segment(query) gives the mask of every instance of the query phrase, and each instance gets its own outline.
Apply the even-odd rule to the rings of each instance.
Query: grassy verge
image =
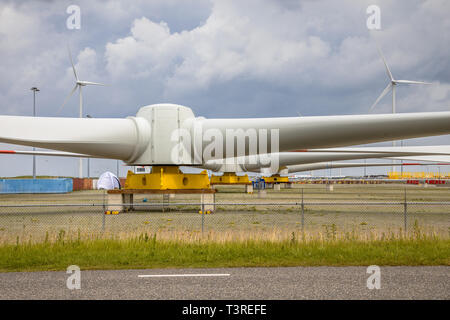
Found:
[[[0,246],[0,271],[33,271],[64,270],[71,264],[79,265],[82,270],[107,269],[207,267],[313,266],[384,265],[450,265],[450,240],[434,238],[374,240],[370,241],[345,239],[327,240],[311,240],[293,239],[278,241],[250,240],[226,241],[202,240],[190,241],[160,240],[146,234],[135,238],[121,239],[64,240],[53,242],[5,244]]]

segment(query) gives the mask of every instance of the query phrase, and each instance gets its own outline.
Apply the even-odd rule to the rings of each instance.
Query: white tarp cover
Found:
[[[120,181],[117,177],[117,176],[110,172],[104,172],[99,178],[97,184],[97,189],[102,189],[109,190],[116,189],[116,188],[120,189]]]

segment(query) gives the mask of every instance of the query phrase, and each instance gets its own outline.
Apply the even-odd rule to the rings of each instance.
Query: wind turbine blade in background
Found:
[[[395,80],[396,83],[405,84],[421,84],[430,85],[433,83],[419,81],[403,80]]]
[[[386,72],[390,80],[393,81],[394,79],[391,72],[389,68],[382,52],[379,46],[377,44],[377,49],[382,59],[385,66]]]
[[[85,85],[97,85],[106,86],[106,84],[99,83],[87,81],[79,81],[80,84]]]
[[[68,100],[73,94],[76,90],[78,86],[78,84],[76,84],[70,93],[66,98],[64,102],[60,108],[57,112],[57,114],[59,114],[67,102]]]
[[[73,71],[74,75],[76,79],[77,82],[78,80],[78,79],[75,68],[73,62],[70,48],[69,46],[67,47],[68,49],[69,56]]]
[[[388,93],[392,86],[392,82],[391,84],[390,82],[380,95],[371,107],[370,106],[369,112],[371,112],[380,100]]]

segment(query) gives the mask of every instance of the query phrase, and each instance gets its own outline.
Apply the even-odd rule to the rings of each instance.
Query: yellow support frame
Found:
[[[175,190],[198,189],[210,189],[210,181],[206,170],[205,170],[198,174],[186,174],[181,171],[178,166],[152,166],[152,172],[148,174],[136,174],[131,171],[128,171],[124,189],[134,189],[157,190]]]
[[[224,172],[223,175],[219,176],[212,175],[211,178],[211,183],[212,185],[217,184],[231,184],[229,185],[238,184],[251,184],[247,174],[240,176],[237,175],[233,172]]]
[[[289,183],[289,177],[285,176],[281,176],[278,174],[276,174],[269,177],[263,177],[265,183]]]

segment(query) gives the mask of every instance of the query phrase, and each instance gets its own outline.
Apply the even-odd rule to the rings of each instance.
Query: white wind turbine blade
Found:
[[[306,164],[287,166],[288,172],[291,173],[306,171],[323,169],[336,168],[343,168],[364,167],[387,166],[391,166],[393,163],[353,163],[355,162],[343,163],[321,162],[320,163]],[[430,163],[426,164],[420,163],[402,163],[397,166],[408,166],[415,165],[420,166],[437,165],[434,163]],[[406,158],[397,158],[401,160]],[[406,160],[415,160],[409,158]],[[448,165],[445,162],[444,165]]]
[[[217,129],[221,131],[222,136],[226,138],[226,129],[258,130],[263,129],[269,130],[276,129],[279,137],[278,152],[297,150],[299,149],[326,148],[317,144],[335,147],[343,146],[342,141],[346,146],[362,144],[362,140],[375,142],[374,137],[387,141],[407,139],[405,132],[418,131],[428,125],[427,130],[437,131],[441,125],[450,129],[450,122],[445,124],[447,114],[450,118],[450,112],[434,112],[432,113],[415,113],[393,114],[331,116],[313,117],[271,118],[219,119],[202,119],[202,130]],[[223,156],[228,153],[223,147]],[[204,141],[203,145],[208,147],[208,142]],[[268,152],[275,152],[267,148]]]
[[[73,94],[76,90],[78,86],[78,84],[76,84],[70,93],[66,98],[64,101],[64,102],[57,112],[57,114],[59,114],[69,99]]]
[[[396,147],[358,147],[330,148],[326,148],[312,149],[297,151],[295,152],[308,153],[369,153],[373,153],[377,154],[382,153],[403,153],[401,154],[411,153],[423,155],[450,155],[450,145],[435,145],[431,146],[418,146]]]
[[[380,47],[377,44],[377,48],[380,55],[384,64],[386,71],[387,74],[390,80],[390,81],[394,81],[393,75],[392,74],[389,68],[382,52]]]
[[[276,158],[280,167],[293,165],[308,164],[327,161],[333,161],[393,157],[410,156],[441,155],[450,156],[450,146],[428,146],[426,147],[383,147],[367,148],[363,147],[355,148],[340,148],[320,149],[312,149],[305,152],[282,152],[269,154],[275,159]],[[229,159],[235,163],[239,163],[242,171],[252,171],[257,170],[268,165],[261,160],[268,157],[256,157],[249,156],[236,158],[217,160],[208,160],[202,168],[214,171],[223,171],[223,166]],[[314,151],[319,150],[319,153]],[[348,150],[348,152],[343,151]]]
[[[85,81],[78,81],[79,84],[84,85],[96,85],[107,86],[104,84],[95,82]]]
[[[0,150],[0,154],[27,155],[39,155],[46,156],[71,157],[96,158],[100,158],[98,157],[93,156],[77,153],[64,152],[52,151],[38,151],[18,150]]]
[[[413,161],[424,161],[439,162],[437,163],[433,163],[433,165],[450,165],[450,156],[440,155],[433,156],[429,155],[424,155],[426,156],[418,156],[398,157],[390,157],[390,159],[402,160]]]
[[[71,64],[73,71],[75,77],[77,82],[78,82],[78,77],[76,73],[76,70],[74,66],[71,53],[70,48],[68,45],[68,51]]]
[[[276,132],[276,148],[279,152],[302,149],[339,147],[369,143],[447,134],[450,134],[450,112],[431,112],[427,113],[416,113],[372,115],[321,116],[311,117],[217,119],[195,118],[186,124],[187,131],[192,132],[196,126],[201,126],[203,132],[213,129],[218,130],[225,138],[227,130],[266,130],[266,132]],[[8,116],[0,115],[0,142],[5,143],[36,147],[122,160],[131,164],[147,165],[164,164],[167,160],[162,158],[154,161],[150,152],[153,140],[162,145],[170,143],[170,135],[158,137],[155,141],[152,132],[152,125],[143,108],[137,116],[123,119],[96,119]],[[201,146],[202,150],[209,146],[210,141],[204,140]],[[225,155],[229,146],[225,140],[222,150]],[[253,150],[246,150],[244,156],[255,154]],[[273,147],[272,141],[267,151]],[[233,141],[234,150],[236,153],[236,145]],[[186,112],[191,109],[184,107]]]
[[[395,80],[396,83],[405,84],[420,84],[431,85],[432,83],[420,81],[404,80]]]
[[[370,106],[369,112],[371,112],[380,100],[388,93],[392,86],[392,85],[391,81],[376,100],[371,107]]]

